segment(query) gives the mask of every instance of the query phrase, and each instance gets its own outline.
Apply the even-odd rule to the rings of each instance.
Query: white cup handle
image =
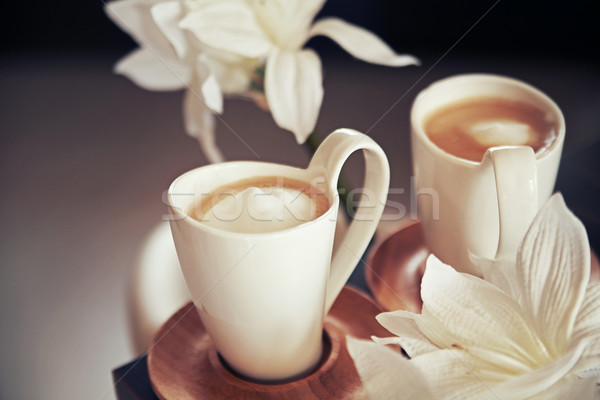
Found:
[[[337,181],[343,165],[349,156],[357,150],[363,150],[365,162],[365,177],[363,195],[353,219],[340,246],[332,256],[325,303],[325,314],[327,314],[332,305],[358,263],[377,227],[384,209],[387,198],[390,176],[389,165],[386,155],[379,145],[369,137],[359,132],[349,129],[338,129],[325,139],[314,154],[309,166],[309,170],[320,169],[327,177],[331,191],[337,194]]]
[[[507,146],[489,149],[488,153],[491,159],[495,176],[499,214],[499,240],[496,258],[512,259],[516,256],[519,246],[538,210],[538,193],[536,158],[533,149],[527,146]]]

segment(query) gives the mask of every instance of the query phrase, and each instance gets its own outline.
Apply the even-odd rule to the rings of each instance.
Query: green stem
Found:
[[[353,217],[356,210],[353,204],[349,204],[349,199],[350,189],[346,182],[341,174],[340,174],[338,178],[337,186],[340,199],[340,204],[343,205],[343,209],[350,221]],[[312,157],[322,142],[322,139],[318,136],[316,128],[308,137],[304,144],[309,151],[311,156]]]

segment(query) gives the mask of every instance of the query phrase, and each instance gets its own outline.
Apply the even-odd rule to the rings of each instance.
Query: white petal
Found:
[[[358,59],[371,63],[392,66],[420,65],[420,61],[413,56],[397,54],[392,49],[373,33],[365,29],[346,22],[337,18],[325,18],[316,22],[311,29],[310,33],[310,37],[321,35],[327,36],[336,42],[345,50]]]
[[[406,360],[400,353],[374,343],[347,337],[346,340],[348,351],[353,359],[365,390],[370,400],[396,399],[401,398],[419,400],[428,400],[436,398],[430,390],[422,373],[411,365],[410,361]]]
[[[189,68],[185,65],[174,59],[163,57],[159,57],[149,49],[142,48],[133,51],[119,61],[115,66],[115,72],[126,76],[139,86],[145,89],[159,91],[179,90],[187,86],[190,81],[191,75]]]
[[[256,59],[247,59],[239,57],[237,61],[232,63],[221,61],[213,57],[207,57],[203,60],[208,66],[211,72],[216,78],[223,94],[238,94],[247,92],[255,70],[260,66],[260,62]]]
[[[151,8],[151,14],[156,24],[174,48],[179,58],[183,59],[188,51],[188,44],[183,31],[178,27],[178,23],[184,15],[180,1],[170,1],[156,4]]]
[[[432,342],[442,348],[458,347],[464,349],[479,348],[509,356],[525,365],[535,366],[547,363],[549,359],[539,339],[522,313],[519,304],[507,294],[488,282],[470,275],[460,274],[431,255],[428,259],[426,269],[422,280],[421,295],[423,300],[422,321],[415,321]]]
[[[152,52],[163,57],[174,57],[175,53],[168,40],[161,31],[154,21],[151,15],[151,8],[153,3],[146,0],[119,0],[108,3],[105,7],[105,11],[112,21],[116,24],[123,30],[132,36],[140,46],[152,49]]]
[[[581,308],[577,316],[572,340],[576,340],[585,338],[595,334],[600,333],[600,282],[594,282],[588,286]]]
[[[600,383],[600,365],[598,364],[590,368],[585,369],[581,370],[578,369],[580,364],[581,364],[581,360],[580,360],[574,369],[577,369],[577,377],[582,378],[587,378],[591,377],[595,378],[598,382],[599,385]]]
[[[576,346],[583,341],[588,341],[581,363],[577,365],[578,369],[586,369],[594,367],[600,367],[600,282],[593,282],[588,288],[579,313],[577,316],[573,333],[571,340],[570,347]]]
[[[180,28],[188,30],[201,42],[216,49],[227,51],[250,58],[265,56],[273,46],[259,26],[252,11],[242,3],[228,2],[221,2],[204,7],[200,10],[189,14],[180,22]]]
[[[322,82],[321,60],[313,50],[304,50],[297,52],[282,52],[274,50],[267,61],[265,73],[265,89],[266,97],[274,119],[278,126],[293,132],[299,144],[303,143],[314,129],[316,124],[324,93]]]
[[[502,399],[527,399],[546,391],[570,373],[572,369],[581,356],[584,346],[581,345],[576,348],[566,353],[564,356],[552,363],[528,373],[518,376],[492,388],[492,391],[481,397],[481,400],[487,399],[491,400]]]
[[[476,263],[482,273],[483,278],[508,294],[519,303],[520,297],[520,292],[517,284],[516,269],[515,262],[506,260],[498,259],[493,260],[478,258],[473,256],[472,258]]]
[[[509,377],[500,371],[496,371],[486,360],[473,357],[466,351],[454,350],[442,350],[430,353],[414,358],[410,362],[423,373],[436,398],[447,400],[472,399],[478,395],[489,390],[490,387]]]
[[[418,327],[414,319],[417,316],[407,311],[399,310],[400,311],[390,312],[379,314],[376,318],[381,325],[398,337],[398,343],[406,352],[411,357],[415,357],[422,354],[433,351],[438,349]],[[373,339],[377,342],[378,340]]]
[[[315,16],[322,7],[325,1],[323,0],[249,0],[248,2],[252,8],[260,24],[264,31],[279,48],[291,51],[296,51],[300,49],[307,40],[310,27]]]
[[[212,111],[219,113],[223,113],[223,99],[221,91],[215,76],[211,74],[202,84],[201,88],[202,94],[206,102],[207,107]]]
[[[212,73],[205,61],[206,59],[202,54],[197,58],[196,67],[196,76],[198,80],[201,94],[206,106],[212,111],[219,113],[223,113],[223,99],[221,90],[215,77]]]
[[[567,348],[577,314],[583,301],[590,274],[590,250],[584,226],[567,208],[561,195],[557,194],[551,197],[538,213],[524,239],[518,255],[517,267],[518,279],[521,288],[523,307],[533,321],[538,333],[542,338],[553,357],[559,357]]]
[[[288,22],[295,19],[308,26],[312,21],[320,9],[324,6],[325,0],[248,0],[249,3],[262,21],[282,19],[290,21],[283,21]]]
[[[487,346],[485,342],[485,338],[481,338],[480,342],[473,345],[460,344],[460,339],[456,340],[451,336],[446,338],[445,343],[453,343],[449,346],[445,346],[442,350],[460,351],[455,355],[459,355],[463,352],[469,356],[479,360],[485,360],[486,368],[491,371],[493,370],[500,371],[500,375],[518,375],[529,371],[532,367],[531,359],[518,354],[511,354],[507,352],[501,353],[494,348]],[[443,337],[446,329],[439,321],[435,321],[427,320],[420,315],[415,315],[414,320],[421,331],[428,338],[434,337],[438,340]],[[400,345],[406,350],[413,342],[406,344],[404,340],[400,340]],[[431,353],[431,347],[429,347],[419,355]],[[424,343],[420,343],[420,347],[424,348]],[[493,376],[499,374],[497,373],[487,375]]]
[[[567,400],[600,399],[600,387],[596,385],[596,379],[592,377],[581,379],[566,379],[561,381],[547,390],[527,400]]]
[[[382,345],[396,345],[401,346],[400,342],[400,338],[396,336],[392,337],[380,338],[381,337],[372,336],[371,339],[376,343]]]
[[[216,144],[215,135],[214,118],[210,110],[205,105],[198,93],[188,90],[184,99],[184,117],[186,132],[191,136],[197,139],[205,155],[210,163],[224,162],[224,157]]]

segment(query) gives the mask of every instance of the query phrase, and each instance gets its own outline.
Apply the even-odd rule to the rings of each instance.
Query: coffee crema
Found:
[[[481,162],[487,150],[491,147],[509,145],[521,145],[530,146],[536,154],[541,154],[552,146],[557,137],[557,123],[550,114],[532,105],[517,101],[496,97],[472,97],[446,105],[430,114],[424,122],[424,131],[433,143],[438,147],[448,153],[470,161]]]
[[[278,176],[259,176],[236,181],[220,187],[205,195],[192,205],[187,215],[200,222],[215,228],[232,232],[245,233],[267,233],[290,228],[317,218],[324,214],[330,207],[329,199],[324,193],[309,183],[300,180]]]

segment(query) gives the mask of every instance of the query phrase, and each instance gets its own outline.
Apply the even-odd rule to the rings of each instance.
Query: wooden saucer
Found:
[[[386,310],[408,310],[414,312],[420,312],[422,305],[420,294],[421,281],[425,268],[425,261],[430,252],[426,245],[420,222],[414,222],[393,233],[381,242],[370,252],[365,273],[366,282],[377,303]],[[600,265],[596,255],[592,250],[591,257],[591,281],[600,281]]]
[[[292,382],[280,384],[264,384],[248,381],[238,376],[224,365],[191,302],[187,304],[175,313],[157,332],[150,347],[148,358],[148,371],[153,388],[158,398],[170,400],[230,398],[235,399],[361,399],[366,397],[352,360],[346,349],[345,340],[346,335],[367,339],[372,335],[389,336],[389,332],[379,325],[374,317],[383,310],[362,293],[346,286],[338,297],[325,321],[324,348],[324,356],[316,371],[304,378]]]
[[[420,312],[422,305],[420,294],[420,286],[425,267],[425,261],[430,252],[426,246],[419,221],[406,226],[391,234],[372,249],[367,260],[367,267],[365,271],[367,285],[371,291],[377,303],[387,310],[408,310],[414,312]]]

